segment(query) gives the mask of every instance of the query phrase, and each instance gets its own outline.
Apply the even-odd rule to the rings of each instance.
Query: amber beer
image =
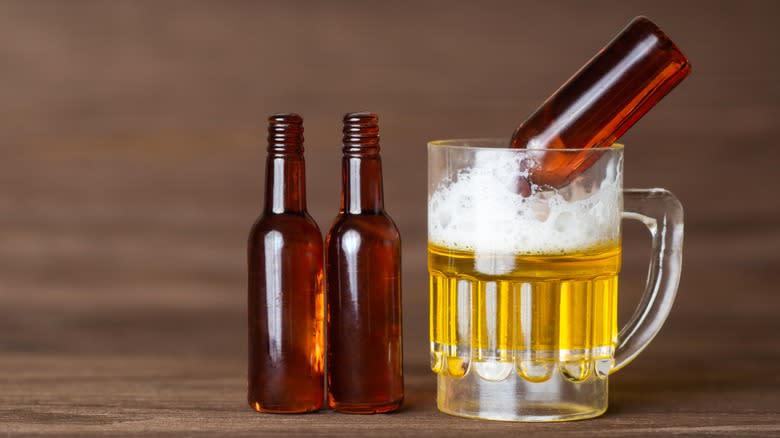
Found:
[[[248,401],[251,407],[260,412],[283,413],[299,413],[319,410],[322,406],[324,397],[324,335],[323,244],[320,230],[306,209],[305,184],[305,172],[302,118],[296,114],[277,114],[269,118],[268,153],[266,164],[265,200],[263,212],[252,228],[248,243],[248,354]]]
[[[428,253],[430,280],[432,369],[436,372],[460,377],[470,368],[490,379],[503,379],[512,371],[531,382],[545,381],[558,371],[571,381],[583,381],[595,373],[608,374],[617,335],[617,295],[621,250],[617,241],[602,246],[569,253],[487,255],[429,244]],[[506,266],[500,274],[491,275],[478,270],[480,266]],[[460,350],[462,345],[469,345],[469,350]]]
[[[606,149],[597,167],[568,187],[554,190],[539,188],[526,197],[513,190],[525,171],[523,167],[537,152],[506,149],[468,149],[433,145],[431,151],[432,163],[456,163],[465,167],[447,170],[439,176],[429,199],[429,228],[428,261],[430,281],[432,369],[455,379],[469,372],[488,381],[502,380],[512,374],[531,382],[541,382],[555,377],[580,382],[609,373],[617,335],[616,320],[618,276],[621,261],[620,232],[622,148]]]
[[[400,407],[404,396],[404,385],[402,364],[401,287],[401,243],[398,229],[384,208],[377,114],[363,112],[347,114],[344,118],[343,134],[342,193],[339,213],[326,238],[326,257],[328,312],[328,406],[340,412],[369,414],[394,411]]]

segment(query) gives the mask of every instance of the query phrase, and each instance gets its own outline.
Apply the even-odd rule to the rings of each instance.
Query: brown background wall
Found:
[[[386,203],[403,234],[405,345],[410,414],[432,431],[451,418],[433,412],[433,377],[427,370],[427,286],[425,266],[426,140],[444,138],[510,135],[515,125],[637,14],[647,14],[668,32],[693,62],[693,74],[626,135],[626,186],[664,186],[677,194],[686,206],[686,258],[678,303],[661,335],[636,363],[614,377],[610,423],[646,412],[693,411],[689,427],[726,427],[725,431],[780,431],[772,415],[780,404],[777,393],[780,215],[778,192],[780,92],[780,3],[771,1],[417,2],[4,2],[0,3],[0,415],[10,431],[106,431],[121,427],[132,405],[160,423],[139,423],[149,431],[198,431],[210,410],[208,400],[240,419],[223,427],[271,427],[244,409],[242,392],[245,350],[245,238],[262,202],[265,117],[272,112],[296,111],[305,117],[309,209],[325,232],[338,208],[341,116],[346,111],[371,110],[381,115]],[[638,226],[627,225],[621,320],[627,319],[641,289],[649,245]],[[201,420],[164,422],[159,406],[180,406],[186,398]],[[331,415],[302,420],[297,425],[332,424],[333,431],[353,421]],[[719,410],[745,415],[702,421]],[[377,420],[393,431],[402,417]],[[470,431],[474,422],[447,423]],[[659,423],[640,416],[652,431]],[[192,380],[212,389],[192,390]]]

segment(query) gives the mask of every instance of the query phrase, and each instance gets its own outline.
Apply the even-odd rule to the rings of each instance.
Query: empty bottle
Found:
[[[399,230],[384,209],[378,126],[378,118],[374,113],[349,113],[344,117],[342,175],[342,193],[339,213],[326,238],[326,261],[328,308],[328,404],[330,408],[347,413],[376,413],[389,412],[399,408],[404,397],[402,361],[401,304],[401,246]]]
[[[510,146],[532,149],[586,148],[610,146],[664,96],[690,73],[691,65],[671,40],[653,23],[645,17],[636,17],[629,25],[550,97],[526,120],[515,130]],[[559,187],[569,182],[589,166],[600,154],[570,153],[541,155],[541,165],[531,169],[531,180],[537,184]]]
[[[251,407],[260,412],[283,413],[301,413],[321,409],[324,398],[324,337],[323,244],[321,232],[306,209],[304,148],[302,118],[296,114],[278,114],[269,117],[268,154],[266,164],[265,203],[262,214],[252,228],[248,243],[248,308],[249,330],[248,401]]]

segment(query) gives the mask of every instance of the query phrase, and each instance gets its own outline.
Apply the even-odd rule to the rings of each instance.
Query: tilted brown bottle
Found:
[[[265,203],[263,212],[252,228],[248,243],[248,310],[249,330],[248,401],[251,407],[260,412],[283,413],[297,413],[315,411],[322,407],[324,396],[324,319],[323,244],[321,232],[306,209],[305,184],[305,172],[302,118],[296,114],[277,114],[269,118],[268,154],[266,164]]]
[[[526,120],[515,130],[510,146],[532,149],[590,148],[610,146],[664,96],[690,73],[691,65],[671,40],[653,23],[645,17],[636,17],[629,25],[550,97]],[[565,185],[591,165],[600,154],[574,153],[541,155],[541,165],[531,169],[531,180],[537,184],[558,187]]]
[[[399,230],[384,210],[381,163],[379,154],[378,117],[372,113],[351,113],[344,116],[342,175],[342,191],[340,211],[326,238],[326,261],[328,309],[328,402],[329,408],[348,413],[376,413],[389,412],[399,408],[404,397],[402,362],[401,295],[401,246]]]

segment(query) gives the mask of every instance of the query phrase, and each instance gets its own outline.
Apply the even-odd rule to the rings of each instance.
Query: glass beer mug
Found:
[[[590,418],[602,414],[607,409],[608,376],[635,358],[659,331],[672,306],[680,278],[683,232],[682,204],[669,192],[662,189],[632,190],[622,189],[623,147],[617,144],[607,148],[540,150],[506,148],[506,139],[437,140],[428,144],[428,263],[430,278],[430,313],[431,367],[437,375],[437,406],[444,413],[473,418],[516,421],[557,421]],[[618,275],[621,265],[621,219],[638,219],[648,227],[653,240],[653,250],[646,290],[631,320],[619,333],[617,326]],[[556,170],[542,168],[547,163],[569,162],[575,154],[592,164],[562,188],[539,187],[525,182],[532,173]]]

